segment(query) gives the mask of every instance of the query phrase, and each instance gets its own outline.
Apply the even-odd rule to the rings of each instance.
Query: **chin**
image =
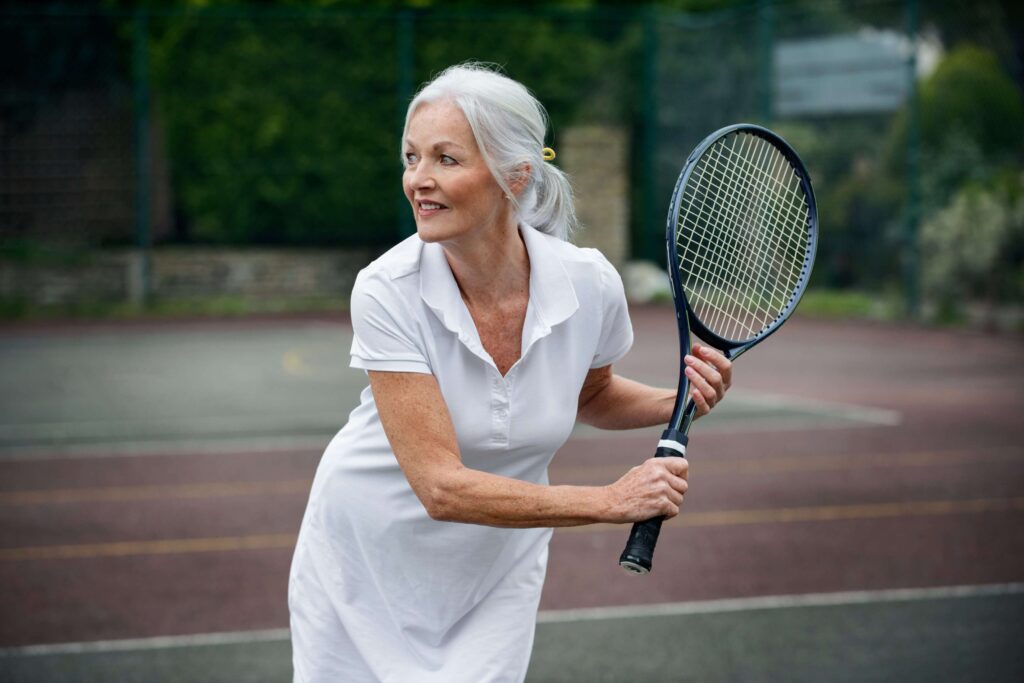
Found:
[[[428,243],[442,242],[454,239],[459,237],[466,231],[442,225],[417,222],[416,227],[418,235],[423,242]]]

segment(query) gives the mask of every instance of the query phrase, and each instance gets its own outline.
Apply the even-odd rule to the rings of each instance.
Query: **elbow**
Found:
[[[428,515],[432,520],[439,521],[455,521],[452,506],[444,494],[437,492],[432,492],[429,494],[421,497],[421,501]]]
[[[417,493],[421,502],[430,518],[436,521],[458,522],[463,521],[459,505],[460,497],[453,486],[453,482],[445,480],[440,480],[430,484]]]

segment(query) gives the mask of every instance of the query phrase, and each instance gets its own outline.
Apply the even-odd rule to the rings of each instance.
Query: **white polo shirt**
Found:
[[[344,680],[442,682],[520,681],[526,676],[551,529],[505,529],[432,520],[406,481],[385,436],[369,386],[348,421],[327,448],[316,475],[293,562],[289,588],[296,681]],[[434,374],[451,415],[463,463],[468,467],[546,485],[547,465],[573,429],[580,389],[589,370],[615,362],[629,350],[633,337],[620,277],[597,250],[582,249],[523,225],[520,229],[531,262],[530,289],[519,361],[503,377],[482,345],[440,245],[423,243],[416,235],[402,242],[359,273],[352,295],[352,366],[363,369]]]

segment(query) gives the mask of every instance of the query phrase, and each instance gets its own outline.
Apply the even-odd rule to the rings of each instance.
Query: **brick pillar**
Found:
[[[575,190],[577,214],[583,227],[574,240],[577,245],[598,248],[611,263],[621,270],[629,257],[628,160],[628,148],[626,131],[618,127],[602,125],[587,125],[566,129],[559,137],[556,163],[570,175]]]

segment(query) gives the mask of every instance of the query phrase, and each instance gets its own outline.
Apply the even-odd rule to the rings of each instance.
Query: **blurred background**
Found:
[[[825,233],[807,307],[837,313],[1020,326],[1024,251],[1022,9],[1014,2],[953,0],[735,1],[496,3],[484,2],[107,2],[5,5],[0,26],[3,70],[0,127],[0,309],[7,319],[41,314],[128,315],[140,311],[242,312],[254,309],[331,309],[344,304],[354,271],[413,229],[399,188],[399,136],[405,105],[420,84],[450,64],[472,59],[496,63],[533,90],[549,110],[559,162],[575,175],[590,236],[620,268],[636,260],[660,264],[665,205],[688,150],[713,129],[741,120],[771,126],[792,142],[812,172]]]
[[[549,111],[555,163],[572,175],[584,228],[575,241],[600,248],[624,276],[637,341],[617,371],[647,383],[674,387],[678,348],[663,262],[665,212],[676,177],[691,149],[711,131],[742,120],[774,128],[802,154],[816,189],[821,229],[814,279],[793,320],[739,363],[729,398],[694,429],[687,511],[664,527],[655,572],[637,581],[617,568],[625,529],[598,525],[556,531],[528,681],[1024,681],[1024,104],[1024,5],[1010,0],[675,0],[659,2],[307,1],[252,2],[95,0],[72,3],[22,2],[0,8],[0,681],[283,681],[291,678],[286,585],[292,550],[320,453],[357,402],[366,376],[349,368],[348,296],[357,271],[415,229],[400,187],[399,140],[407,103],[422,83],[454,62],[491,61],[533,90]],[[551,466],[552,483],[605,485],[650,454],[660,429],[611,433],[578,427]]]

